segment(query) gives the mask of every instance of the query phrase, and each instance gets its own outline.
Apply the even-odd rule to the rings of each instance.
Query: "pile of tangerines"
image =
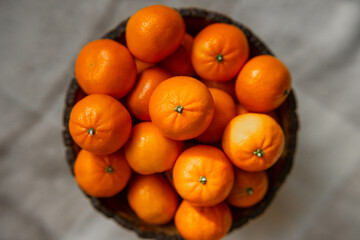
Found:
[[[173,219],[180,234],[186,239],[219,239],[228,232],[232,224],[232,216],[228,204],[242,208],[253,206],[265,197],[268,187],[268,178],[266,170],[276,163],[284,149],[284,135],[274,110],[284,102],[290,91],[291,79],[286,66],[274,56],[262,55],[249,59],[249,45],[243,32],[232,24],[214,23],[204,28],[195,37],[186,33],[184,20],[176,10],[163,5],[154,5],[139,10],[128,21],[126,28],[126,47],[115,40],[103,39],[88,43],[80,52],[76,61],[75,74],[79,85],[87,95],[74,106],[70,115],[69,128],[72,138],[81,148],[74,165],[74,173],[78,184],[88,194],[95,197],[110,197],[119,193],[128,185],[126,192],[129,205],[139,218],[149,224],[165,224]]]

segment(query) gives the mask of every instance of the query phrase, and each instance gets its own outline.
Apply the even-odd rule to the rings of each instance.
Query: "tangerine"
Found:
[[[185,24],[181,15],[175,10],[169,7],[162,5],[153,5],[141,9],[128,19],[125,35],[127,45],[131,53],[137,58],[145,62],[152,63],[159,62],[174,52],[180,45],[183,40],[185,32]]]
[[[220,239],[225,236],[228,231],[229,231],[232,224],[232,215],[230,209],[225,202],[223,202],[215,206],[209,207],[199,207],[192,205],[189,201],[183,200],[175,214],[175,225],[181,236],[188,240],[216,240]]]
[[[81,50],[76,60],[75,67],[75,75],[78,83],[85,93],[90,94],[106,94],[116,98],[124,97],[132,88],[136,80],[137,73],[135,63],[128,49],[121,44],[113,40],[107,39],[99,39],[101,40],[96,40],[89,43]]]
[[[279,124],[272,118],[266,114],[252,113],[245,113],[247,114],[238,115],[229,122],[224,131],[222,141],[222,146],[224,151],[234,165],[243,170],[251,172],[266,170],[277,162],[283,152],[284,146],[284,134]]]
[[[152,224],[164,224],[172,220],[175,214],[176,210],[178,206],[178,196],[164,177],[160,174],[155,174],[151,175],[138,175],[133,178],[130,183],[128,189],[127,196],[128,202],[131,208],[136,214],[139,218],[147,223]]]
[[[182,142],[173,140],[165,137],[157,127],[152,122],[141,122],[133,127],[131,135],[124,148],[124,154],[131,168],[136,172],[142,174],[151,174],[161,172],[163,172],[172,168],[182,148]]]
[[[130,115],[126,108],[117,100],[110,96],[102,94],[94,94],[85,97],[75,104],[70,114],[69,125],[69,131],[74,141],[82,148],[93,153],[101,155],[106,155],[114,152],[118,150],[123,146],[130,136],[132,125],[132,120]]]
[[[191,61],[196,72],[202,79],[214,81],[227,81],[237,76],[237,75],[249,57],[249,46],[246,37],[242,31],[234,25],[223,23],[216,23],[209,25],[200,31],[195,37],[192,52]]]
[[[227,198],[233,186],[234,178],[233,168],[231,163],[223,152],[216,147],[205,145],[197,145],[186,150],[177,158],[173,170],[173,177],[175,188],[181,197],[195,205],[200,206],[214,206]]]
[[[184,140],[194,138],[203,133],[210,124],[214,113],[214,102],[210,92],[204,84],[198,80],[191,77],[181,76],[176,76],[161,82],[154,91],[150,98],[149,111],[152,122],[158,127],[165,136],[175,140]]]
[[[109,155],[102,156],[93,154],[83,149],[78,154],[74,166],[74,172],[75,178],[80,187],[88,194],[95,197],[110,197],[116,195],[124,189],[130,178],[132,172],[126,160],[122,151],[117,152]]]
[[[286,66],[278,59],[269,55],[262,55],[255,57],[248,61],[240,72],[236,80],[235,87],[236,95],[239,102],[247,109],[253,112],[260,112],[262,113],[271,111],[277,108],[285,101],[291,90],[291,76]]]

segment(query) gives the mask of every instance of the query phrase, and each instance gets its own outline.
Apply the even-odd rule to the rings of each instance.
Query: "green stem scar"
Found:
[[[246,189],[246,193],[249,195],[252,195],[253,193],[253,189],[250,187]]]
[[[94,128],[90,128],[87,130],[88,134],[90,134],[92,137],[95,133],[95,129]]]
[[[204,186],[206,184],[207,180],[208,179],[204,176],[200,176],[199,180]]]
[[[286,88],[283,94],[284,96],[288,94],[288,90]]]
[[[174,107],[174,111],[178,112],[178,113],[182,114],[182,113],[184,109],[184,107],[179,105],[176,105],[175,109]]]
[[[257,149],[257,150],[253,152],[253,154],[259,157],[261,157],[265,154],[264,153],[261,149]]]
[[[112,166],[107,166],[105,170],[106,173],[113,173],[114,169],[113,170]]]
[[[224,59],[223,54],[221,53],[215,56],[217,62],[219,62],[219,63],[223,61]]]

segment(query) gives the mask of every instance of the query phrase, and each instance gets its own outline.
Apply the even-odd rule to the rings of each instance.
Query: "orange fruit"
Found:
[[[120,102],[110,96],[101,94],[95,94],[87,96],[75,104],[70,114],[69,125],[69,131],[74,141],[82,148],[93,153],[101,155],[106,155],[114,152],[118,150],[123,146],[130,136],[132,125],[132,120],[130,114]]]
[[[262,200],[266,194],[268,187],[269,183],[267,175],[265,171],[255,172],[246,172],[239,169],[235,167],[235,179],[233,188],[230,194],[227,199],[228,203],[234,206],[244,208],[253,206]]]
[[[193,76],[195,72],[193,67],[191,63],[191,57],[192,47],[194,39],[190,34],[185,33],[185,35],[182,43],[178,49],[172,54],[159,63],[160,65],[175,75],[184,76]]]
[[[215,206],[211,207],[201,207],[193,206],[189,201],[183,200],[175,214],[175,225],[177,229],[182,237],[188,240],[217,240],[223,238],[230,229],[232,224],[232,215],[230,209],[227,204],[223,202]]]
[[[168,79],[160,83],[154,91],[150,99],[149,107],[149,111],[152,122],[158,127],[165,136],[175,140],[184,140],[194,138],[204,132],[211,122],[214,112],[214,101],[207,87],[201,82],[193,78],[184,76],[177,76]]]
[[[168,170],[173,167],[174,163],[181,151],[182,147],[182,142],[176,141],[165,137],[153,123],[149,122],[141,122],[134,126],[130,137],[124,148],[124,154],[131,168],[135,171],[141,174],[151,174]]]
[[[131,16],[127,23],[125,36],[127,45],[131,53],[137,58],[145,62],[154,63],[162,60],[174,52],[180,45],[183,40],[185,32],[185,24],[180,14],[175,10],[169,7],[162,5],[153,5],[141,9]]]
[[[236,106],[237,115],[240,115],[246,113],[252,113],[244,107],[244,106],[239,103],[237,103]],[[279,123],[279,120],[280,122],[278,115],[274,112],[276,111],[271,111],[269,112],[263,113],[271,117],[276,121]]]
[[[224,91],[214,88],[208,88],[214,100],[215,107],[214,114],[212,121],[207,129],[199,136],[195,139],[204,143],[211,143],[216,142],[221,140],[223,132],[226,126],[230,120],[236,116],[236,106],[234,101],[232,97]]]
[[[233,168],[231,163],[222,151],[215,147],[206,145],[198,145],[184,151],[177,159],[174,166],[173,173],[174,184],[177,191],[182,198],[198,206],[213,206],[226,199],[232,188],[234,180],[234,175]]]
[[[226,92],[232,97],[235,99],[236,99],[235,90],[235,79],[234,79],[227,81],[223,82],[213,81],[202,80],[203,83],[209,88],[216,88],[222,90]]]
[[[226,127],[223,134],[222,143],[223,150],[235,166],[246,171],[252,172],[265,170],[272,166],[278,160],[282,153],[284,148],[284,134],[279,124],[272,118],[265,114],[251,113],[239,115],[232,119]]]
[[[120,98],[126,95],[131,89],[135,83],[137,71],[133,58],[127,48],[121,44],[113,40],[107,39],[100,39],[89,43],[81,50],[76,60],[75,69],[75,76],[80,87],[88,94],[106,94],[116,98]]]
[[[192,53],[192,58],[191,58],[193,66],[196,72],[202,79],[216,81],[226,81],[235,77],[248,59],[249,55],[249,46],[246,37],[242,31],[238,28],[236,26],[224,23],[214,23],[204,28],[195,36]]]
[[[136,214],[139,218],[147,223],[152,224],[164,224],[172,220],[178,206],[178,196],[163,176],[159,174],[155,174],[151,175],[138,175],[130,182],[127,195],[128,202],[131,208]]]
[[[152,94],[155,89],[159,83],[173,76],[167,71],[161,68],[157,67],[153,67],[145,70],[138,77],[136,85],[128,95],[126,99],[127,106],[130,112],[137,118],[144,121],[150,120],[149,109],[149,101]]]
[[[135,58],[134,60],[135,62],[137,73],[138,74],[139,74],[143,71],[155,65],[152,63],[150,63],[144,62],[140,60]]]
[[[108,155],[102,156],[93,154],[83,149],[79,152],[74,165],[74,175],[79,186],[88,194],[95,197],[110,197],[116,195],[126,187],[131,175],[131,170],[122,152],[121,151]]]
[[[254,112],[268,112],[273,110],[280,106],[284,102],[290,91],[291,85],[291,76],[286,66],[278,59],[269,55],[260,55],[249,60],[245,65],[237,77],[235,85],[235,89],[238,101],[247,109]]]

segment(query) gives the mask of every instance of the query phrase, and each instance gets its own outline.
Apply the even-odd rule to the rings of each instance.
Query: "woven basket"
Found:
[[[252,219],[261,215],[271,202],[279,188],[289,173],[293,164],[298,126],[298,120],[296,112],[296,101],[293,89],[286,100],[276,111],[279,117],[285,136],[285,149],[280,159],[274,166],[267,170],[269,178],[269,188],[267,193],[263,200],[253,207],[247,208],[241,208],[231,207],[233,218],[232,230],[240,227]],[[119,194],[110,198],[96,198],[89,196],[84,193],[89,199],[94,208],[107,217],[112,218],[119,224],[128,229],[135,231],[139,237],[145,238],[166,239],[182,239],[175,227],[173,222],[159,226],[149,225],[140,220],[129,207],[126,198],[126,188]],[[245,26],[236,22],[224,15],[210,11],[192,8],[177,9],[183,17],[186,24],[186,31],[194,36],[207,25],[217,22],[233,24],[242,30],[245,34],[248,40],[250,47],[250,57],[266,54],[273,55],[270,49],[256,36]],[[75,78],[73,78],[66,93],[66,97],[64,113],[64,126],[63,137],[66,150],[66,160],[73,175],[73,165],[80,148],[74,142],[70,136],[68,126],[70,113],[72,108],[76,102],[85,96],[84,92],[79,88]],[[103,38],[113,39],[125,45],[125,31],[127,20],[124,20],[113,30],[106,34]]]

